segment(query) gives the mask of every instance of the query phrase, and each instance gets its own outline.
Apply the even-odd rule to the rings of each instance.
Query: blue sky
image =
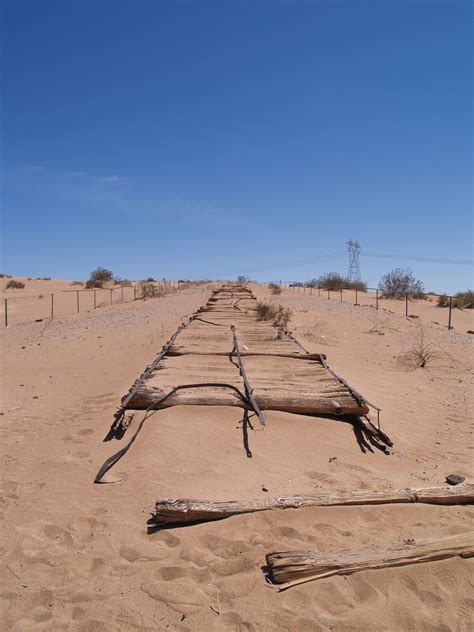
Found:
[[[343,252],[347,238],[359,239],[363,251],[451,259],[472,259],[472,3],[453,0],[445,2],[105,2],[17,2],[2,3],[3,114],[2,269],[16,275],[84,278],[99,264],[124,277],[215,277],[279,262]],[[430,290],[455,291],[473,285],[471,266],[361,257],[362,276],[372,285],[392,267],[409,265]],[[346,273],[347,258],[252,273],[256,279],[307,280],[331,269]]]

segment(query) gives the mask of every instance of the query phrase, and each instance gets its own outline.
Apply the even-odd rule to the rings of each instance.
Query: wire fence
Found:
[[[59,316],[65,316],[88,312],[118,303],[129,303],[147,297],[157,297],[181,291],[186,286],[185,282],[164,280],[153,284],[135,283],[105,288],[65,290],[18,296],[13,295],[2,297],[3,303],[3,319],[4,327],[30,322],[40,322]],[[145,285],[153,289],[152,295],[148,293]],[[11,290],[12,294],[17,290]]]
[[[409,320],[430,320],[430,324],[440,325],[451,330],[464,327],[469,319],[470,326],[474,328],[474,298],[471,294],[450,296],[445,294],[439,294],[429,293],[417,298],[408,293],[399,298],[390,298],[386,296],[377,288],[368,288],[364,290],[350,288],[334,289],[329,289],[318,287],[311,287],[303,283],[277,281],[271,282],[291,292],[312,295],[329,300],[348,303],[360,307],[367,307],[388,312],[402,316]],[[472,328],[467,330],[472,333]]]

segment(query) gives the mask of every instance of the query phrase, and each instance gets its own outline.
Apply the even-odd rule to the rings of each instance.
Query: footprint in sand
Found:
[[[192,566],[186,567],[173,567],[163,567],[156,572],[156,577],[160,580],[171,581],[183,578],[184,577],[188,577],[200,584],[209,582],[211,579],[211,574],[208,568],[200,568]]]
[[[44,533],[49,540],[54,540],[68,547],[72,547],[74,543],[71,533],[59,526],[55,525],[46,525],[43,529]]]
[[[63,440],[67,442],[77,443],[82,443],[87,440],[88,437],[94,433],[94,429],[85,428],[87,429],[79,429],[76,433],[72,434],[68,433],[63,436]]]

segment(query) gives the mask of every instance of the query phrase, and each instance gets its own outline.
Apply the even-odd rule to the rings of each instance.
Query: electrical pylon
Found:
[[[346,242],[348,248],[349,254],[349,269],[347,277],[348,282],[361,282],[361,277],[359,263],[359,256],[361,248],[358,242],[351,239]]]

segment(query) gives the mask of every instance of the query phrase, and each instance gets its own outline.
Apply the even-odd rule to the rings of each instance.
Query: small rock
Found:
[[[446,481],[451,485],[456,485],[462,483],[465,479],[465,477],[458,475],[452,474],[447,476],[446,477]]]
[[[34,399],[39,399],[39,396],[35,395],[31,398]]]
[[[261,486],[261,490],[265,492],[268,492],[268,490],[265,485],[262,484]]]
[[[329,458],[329,462],[331,462],[337,460],[337,458],[338,457],[334,456]]]
[[[474,334],[474,330],[467,330],[467,333],[470,334]]]

